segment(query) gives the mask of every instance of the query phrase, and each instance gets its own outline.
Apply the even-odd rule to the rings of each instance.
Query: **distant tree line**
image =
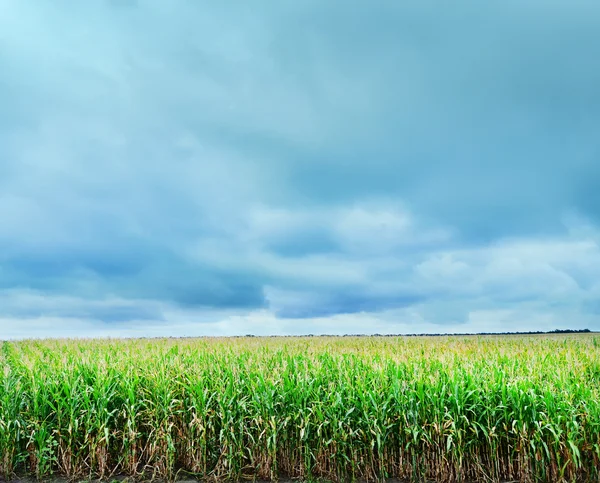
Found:
[[[453,336],[478,336],[501,335],[537,335],[560,334],[570,334],[591,333],[592,331],[586,328],[587,329],[558,329],[551,331],[530,331],[508,332],[490,332],[468,333],[431,333],[409,334],[346,334],[342,335],[328,334],[309,334],[300,336],[296,335],[286,335],[282,336],[274,335],[269,337],[430,337]],[[254,334],[248,334],[243,337],[256,337]]]
[[[373,334],[373,336],[386,337],[400,336],[407,337],[428,337],[451,336],[472,336],[503,335],[537,335],[560,334],[590,333],[591,329],[558,329],[551,331],[530,331],[508,332],[490,332],[468,333],[434,333],[412,334],[385,335],[379,334]]]

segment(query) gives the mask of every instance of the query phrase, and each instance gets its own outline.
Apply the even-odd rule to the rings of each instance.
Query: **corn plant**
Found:
[[[0,474],[5,478],[30,475],[40,479],[55,476],[108,479],[117,475],[175,480],[180,474],[222,480],[297,478],[342,481],[399,478],[415,481],[598,481],[600,464],[600,346],[595,335],[557,335],[547,336],[403,338],[397,337],[240,338],[127,340],[57,340],[5,342],[0,347]]]

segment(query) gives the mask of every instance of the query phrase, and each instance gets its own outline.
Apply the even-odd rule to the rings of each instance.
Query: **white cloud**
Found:
[[[588,308],[600,295],[600,284],[577,283],[576,279],[593,280],[600,266],[600,245],[587,233],[582,237],[571,233],[548,239],[509,239],[470,249],[445,249],[440,246],[435,252],[406,252],[406,263],[398,264],[402,252],[383,258],[369,249],[331,256],[312,255],[297,257],[276,256],[267,251],[261,251],[261,237],[255,233],[243,236],[243,240],[255,240],[255,245],[244,255],[236,251],[240,246],[214,244],[209,251],[201,251],[204,261],[233,268],[245,266],[265,275],[272,281],[264,286],[269,309],[238,309],[184,308],[165,302],[114,297],[91,299],[16,290],[2,292],[0,300],[5,316],[0,322],[3,337],[96,335],[101,336],[241,335],[249,333],[257,335],[277,335],[367,333],[434,333],[536,330],[550,330],[558,328],[582,328],[599,329],[597,316]],[[328,311],[332,303],[335,311],[345,308],[335,306],[340,297],[352,307],[352,297],[365,297],[366,306],[352,313],[332,315]],[[402,307],[381,307],[396,296],[400,305],[406,293],[421,294],[421,298],[410,300]],[[273,234],[269,224],[260,222],[256,231],[268,238]],[[299,318],[285,318],[276,314],[304,314]],[[280,213],[268,219],[284,221],[288,219]],[[299,219],[311,220],[305,212]]]
[[[300,320],[278,318],[268,310],[252,311],[242,314],[230,314],[213,311],[197,312],[174,309],[166,311],[166,321],[131,320],[126,323],[108,325],[99,323],[97,319],[68,319],[55,317],[19,318],[0,317],[0,340],[10,340],[26,338],[132,337],[184,337],[254,335],[389,334],[419,334],[535,331],[540,330],[597,328],[594,317],[580,312],[561,309],[557,310],[547,310],[541,307],[523,305],[510,309],[475,310],[469,313],[466,321],[441,323],[426,318],[424,307],[416,307],[372,313],[341,314],[325,317],[311,317]]]

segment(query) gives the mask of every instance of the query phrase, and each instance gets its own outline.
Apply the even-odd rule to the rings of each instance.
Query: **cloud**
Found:
[[[171,2],[98,0],[76,4],[60,0],[34,7],[20,1],[0,5],[0,298],[0,333],[13,337],[46,334],[140,334],[358,331],[363,325],[377,332],[520,326],[547,327],[584,324],[597,329],[600,204],[596,186],[599,179],[600,67],[591,60],[600,39],[597,1],[508,3],[484,6],[462,1],[449,7],[421,2],[382,2],[376,5],[281,2],[232,7],[175,0]]]

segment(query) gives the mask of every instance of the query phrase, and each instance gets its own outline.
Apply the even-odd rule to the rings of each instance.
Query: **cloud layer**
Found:
[[[103,0],[75,3],[64,0],[34,5],[12,0],[0,3],[0,338],[60,336],[439,332],[600,327],[600,89],[600,64],[593,62],[600,39],[600,4],[591,1],[437,5],[427,2],[334,3],[320,2],[265,2],[232,8],[210,2]]]

